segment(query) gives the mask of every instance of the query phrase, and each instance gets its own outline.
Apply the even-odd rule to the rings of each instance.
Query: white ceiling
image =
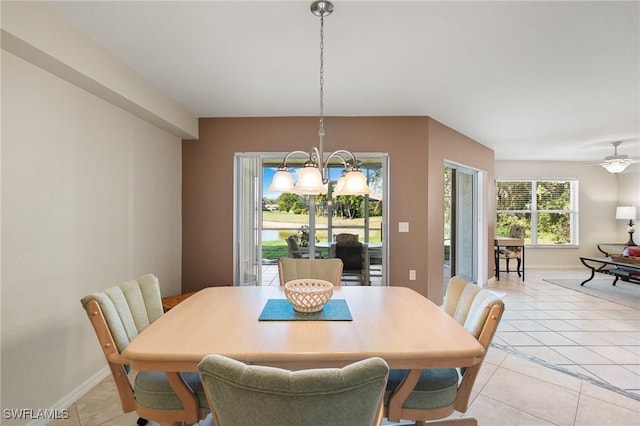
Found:
[[[623,141],[618,153],[640,158],[640,1],[528,2],[336,1],[334,13],[325,19],[325,115],[354,116],[427,115],[496,150],[496,159],[597,161],[613,153],[612,141]],[[319,114],[319,18],[309,12],[310,1],[224,1],[53,2],[51,7],[198,117],[275,116],[311,116]]]

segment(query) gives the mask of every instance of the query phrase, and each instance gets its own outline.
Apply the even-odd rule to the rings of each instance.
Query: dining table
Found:
[[[307,319],[304,314],[295,314],[296,318],[281,320],[261,320],[261,315],[269,301],[276,300],[286,304],[286,297],[282,286],[225,286],[204,288],[177,305],[143,330],[123,351],[123,355],[137,371],[165,371],[174,389],[181,399],[186,398],[197,404],[189,389],[182,384],[178,372],[197,371],[197,365],[207,354],[218,354],[248,363],[296,370],[310,368],[339,367],[370,357],[377,356],[383,358],[392,369],[417,369],[459,367],[467,367],[481,362],[485,352],[483,346],[455,320],[432,301],[410,288],[395,286],[335,286],[331,301],[339,301],[346,306],[349,319]]]

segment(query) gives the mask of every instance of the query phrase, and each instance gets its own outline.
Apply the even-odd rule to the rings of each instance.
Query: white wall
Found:
[[[94,332],[80,304],[80,298],[86,294],[146,273],[158,274],[164,295],[181,293],[181,139],[170,134],[3,50],[2,59],[2,243],[1,348],[2,408],[64,408],[70,394],[106,366]]]
[[[626,242],[628,236],[624,231],[623,226],[615,218],[616,205],[633,205],[640,206],[640,172],[613,175],[597,165],[589,165],[583,162],[531,161],[496,161],[496,179],[579,179],[579,248],[529,248],[526,252],[526,268],[584,268],[579,260],[579,256],[601,255],[596,248],[598,242]]]

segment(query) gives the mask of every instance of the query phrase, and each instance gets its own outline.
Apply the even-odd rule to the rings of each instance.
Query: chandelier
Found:
[[[320,103],[319,126],[319,147],[312,147],[311,152],[299,151],[294,151],[287,153],[273,178],[268,190],[275,192],[289,192],[299,194],[315,195],[327,193],[329,180],[329,165],[332,160],[342,163],[343,171],[334,188],[334,195],[363,195],[371,193],[367,183],[367,179],[361,171],[360,164],[353,153],[347,150],[337,150],[329,154],[326,160],[324,160],[323,146],[325,133],[324,124],[324,114],[323,110],[324,104],[323,94],[324,78],[324,17],[330,15],[333,11],[333,4],[328,1],[316,1],[311,4],[311,12],[320,18]],[[294,184],[294,179],[287,166],[287,162],[292,155],[304,155],[307,159],[297,173],[297,180]]]

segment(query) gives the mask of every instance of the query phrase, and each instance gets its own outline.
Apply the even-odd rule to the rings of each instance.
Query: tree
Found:
[[[299,195],[290,193],[282,193],[278,198],[278,204],[280,211],[289,212],[293,207],[297,203],[301,203],[302,199]]]

